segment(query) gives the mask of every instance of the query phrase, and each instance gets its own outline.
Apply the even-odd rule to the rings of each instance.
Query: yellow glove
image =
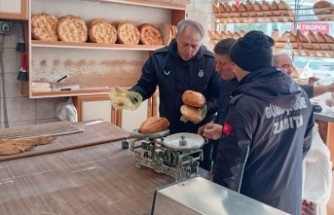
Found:
[[[205,104],[202,108],[198,108],[187,105],[182,105],[180,109],[182,116],[180,117],[180,121],[186,122],[189,121],[195,124],[197,124],[201,122],[205,117],[207,113],[207,107]]]
[[[143,97],[138,93],[134,91],[129,91],[125,89],[123,89],[119,87],[114,87],[116,88],[112,89],[109,95],[112,105],[114,108],[119,109],[136,110],[140,105],[143,100]]]

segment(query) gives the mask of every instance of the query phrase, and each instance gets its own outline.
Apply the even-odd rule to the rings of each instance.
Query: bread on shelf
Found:
[[[292,48],[295,49],[299,48],[298,40],[296,35],[292,32],[290,32],[289,35],[289,41]]]
[[[88,29],[88,33],[90,41],[92,42],[99,43],[103,43],[112,44],[116,43],[117,37],[117,31],[115,27],[110,23],[105,20],[101,19],[94,19],[89,25]]]
[[[140,33],[137,27],[137,26],[132,23],[128,22],[121,22],[116,24],[117,28],[117,42],[121,44],[131,45],[135,45],[139,44],[140,38]]]
[[[163,45],[163,42],[161,33],[157,27],[148,23],[143,23],[145,24],[141,24],[138,28],[140,33],[140,42],[145,45]]]
[[[32,15],[31,22],[31,28],[32,38],[37,40],[48,41],[56,41],[58,40],[57,31],[58,21],[59,21],[57,17],[51,14],[45,13],[39,13],[41,14],[36,14]]]
[[[262,9],[264,12],[264,16],[271,17],[269,16],[273,16],[273,14],[270,3],[268,1],[264,0],[262,2]]]
[[[313,6],[313,11],[316,16],[317,14],[318,19],[322,21],[324,21],[333,20],[334,10],[334,6],[331,2],[323,0],[316,2]]]
[[[86,24],[84,20],[79,17],[70,15],[63,17],[59,20],[59,21],[57,29],[58,38],[62,41],[67,42],[86,42],[88,38],[88,29]]]

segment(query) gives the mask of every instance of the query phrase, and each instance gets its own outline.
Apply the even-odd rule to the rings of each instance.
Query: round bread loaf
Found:
[[[182,100],[184,104],[195,107],[199,108],[203,107],[206,103],[206,101],[205,97],[201,93],[194,91],[190,90],[186,90],[183,94],[182,96]]]
[[[90,23],[88,32],[89,34],[89,38],[92,42],[101,43],[107,43],[112,44],[116,43],[117,37],[117,31],[115,27],[113,25],[102,19],[95,19]]]
[[[125,23],[121,23],[117,24],[117,41],[121,44],[132,45],[136,45],[139,43],[140,39],[140,33],[137,27],[133,24],[128,22],[123,22]]]
[[[58,36],[61,41],[68,42],[86,42],[88,37],[88,30],[86,24],[84,20],[78,17],[69,15],[71,16],[66,16],[61,18],[58,25],[57,32]]]
[[[161,33],[158,28],[150,24],[149,24],[146,23],[139,26],[140,38],[141,43],[145,45],[163,45],[163,42]]]
[[[170,42],[175,36],[173,30],[174,32],[172,25],[168,24],[163,24],[160,28],[161,36],[162,34],[163,45],[168,45]]]
[[[188,105],[182,105],[180,109],[181,114],[188,120],[196,124],[197,123],[201,122],[203,119],[202,112],[201,114],[200,108],[193,107]]]
[[[332,13],[334,10],[334,6],[331,2],[323,0],[316,2],[313,7],[313,10],[314,14],[318,16],[318,19],[323,21],[327,20],[331,20],[333,15]]]
[[[40,13],[42,14],[36,14],[32,16],[31,21],[31,28],[32,38],[34,39],[46,41],[56,41],[58,40],[57,33],[58,18],[53,15],[45,13]]]
[[[154,116],[156,117],[150,117],[143,122],[140,126],[138,130],[140,134],[151,134],[159,132],[165,130],[169,127],[169,121],[164,117],[158,117]]]

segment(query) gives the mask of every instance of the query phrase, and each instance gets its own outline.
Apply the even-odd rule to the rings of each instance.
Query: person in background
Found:
[[[326,206],[329,199],[330,198],[332,178],[332,164],[330,160],[330,154],[329,150],[321,138],[319,132],[318,122],[313,130],[311,149],[304,159],[304,169],[303,167],[304,174],[303,203],[302,207],[303,215],[310,215],[314,214],[321,215],[326,214]],[[286,54],[279,54],[274,56],[273,61],[274,66],[291,76],[293,64],[290,56]],[[314,86],[312,85],[300,85],[306,92],[310,98],[323,94],[327,92],[334,91],[334,83],[327,86],[318,85]]]
[[[233,70],[236,74],[239,83],[231,98],[223,127],[223,134],[218,149],[215,167],[216,171],[213,177],[214,182],[293,215],[300,215],[302,203],[302,160],[310,148],[312,131],[314,124],[313,113],[308,96],[291,77],[272,66],[272,47],[274,43],[273,39],[260,31],[250,31],[237,41],[230,51],[230,58],[234,62]]]
[[[292,71],[293,65],[292,60],[289,55],[285,53],[281,53],[274,56],[273,61],[273,66],[277,67],[278,68],[282,71],[290,75],[293,73],[293,69]],[[327,92],[334,92],[334,82],[329,85],[311,85],[313,84],[305,85],[301,85],[301,86],[307,93],[311,98],[314,97],[318,96]],[[313,77],[311,78],[310,79],[310,83],[319,80]]]
[[[232,38],[228,38],[220,41],[215,45],[214,49],[216,64],[216,70],[220,75],[223,82],[219,91],[218,108],[217,114],[214,121],[208,123],[204,125],[199,128],[198,133],[209,140],[213,144],[212,157],[213,165],[215,161],[219,139],[222,133],[222,125],[224,121],[228,105],[232,91],[237,87],[238,81],[235,74],[232,70],[233,64],[229,57],[229,53],[231,48],[234,44],[236,40]],[[214,164],[213,166],[213,174],[215,171]]]
[[[206,49],[202,44],[205,33],[202,25],[196,21],[186,19],[178,23],[176,37],[169,45],[154,52],[145,63],[142,70],[142,74],[137,84],[129,90],[139,93],[145,99],[150,98],[158,86],[160,95],[160,104],[159,108],[160,116],[166,117],[170,123],[170,134],[181,132],[186,132],[197,133],[198,128],[203,124],[212,120],[217,110],[218,95],[221,81],[215,70],[215,63],[214,54]],[[206,99],[207,114],[201,122],[196,124],[189,121],[185,122],[180,121],[181,114],[180,109],[182,105],[182,94],[187,90],[193,90],[202,93]],[[204,159],[199,166],[209,171],[211,168],[211,158],[212,144],[205,144],[203,148],[204,155]]]

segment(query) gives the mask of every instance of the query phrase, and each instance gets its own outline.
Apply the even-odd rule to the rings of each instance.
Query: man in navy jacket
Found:
[[[202,25],[195,21],[186,19],[180,22],[177,27],[177,34],[175,39],[166,47],[156,50],[145,63],[142,70],[142,74],[137,84],[129,90],[138,92],[144,99],[150,98],[158,86],[160,97],[160,104],[159,108],[160,116],[166,117],[170,123],[170,134],[181,132],[188,132],[197,133],[197,129],[206,122],[210,121],[213,117],[217,110],[217,103],[220,85],[221,81],[218,75],[215,71],[215,63],[214,54],[209,51],[201,44],[205,33]],[[207,115],[201,123],[195,124],[189,121],[185,123],[180,120],[181,115],[180,108],[183,104],[181,99],[182,95],[185,90],[193,90],[201,93],[206,97]],[[211,156],[212,144],[205,144],[203,149],[204,153],[204,160],[199,165],[207,170],[211,170]]]

